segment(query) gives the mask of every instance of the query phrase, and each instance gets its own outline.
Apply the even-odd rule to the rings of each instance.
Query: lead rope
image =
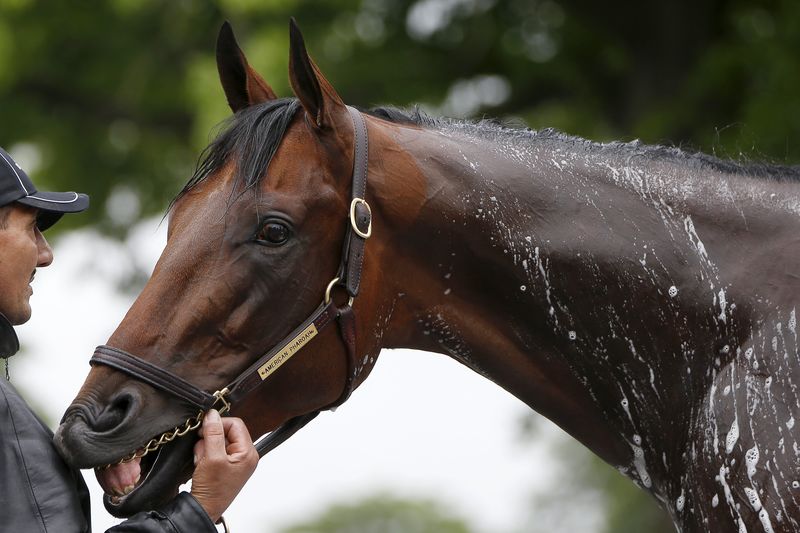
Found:
[[[216,523],[216,525],[222,525],[224,529],[224,533],[230,533],[230,530],[224,518],[225,517],[221,515],[219,519]]]

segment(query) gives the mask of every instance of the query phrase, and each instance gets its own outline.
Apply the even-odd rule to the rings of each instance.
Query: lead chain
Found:
[[[142,458],[150,453],[155,451],[163,445],[168,443],[175,439],[199,428],[202,422],[204,411],[199,411],[197,415],[188,419],[183,426],[176,426],[173,430],[165,432],[158,437],[152,439],[142,448],[134,452],[130,455],[122,458],[117,464],[121,464],[130,462],[138,458]]]
[[[144,447],[121,459],[116,464],[121,464],[130,462],[138,458],[143,458],[148,454],[159,449],[163,445],[172,441],[176,438],[181,437],[192,431],[198,429],[201,425],[205,413],[201,409],[195,416],[188,419],[183,426],[176,426],[173,430],[162,433],[159,437],[151,439]],[[231,409],[231,403],[224,397],[230,392],[227,387],[212,394],[215,399],[213,406],[219,402],[223,405],[217,410],[221,416]],[[108,468],[112,466],[110,463],[103,468]]]

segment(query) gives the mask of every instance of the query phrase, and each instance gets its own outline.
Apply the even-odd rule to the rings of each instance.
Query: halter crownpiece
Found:
[[[351,198],[348,221],[338,273],[328,285],[323,301],[311,315],[280,342],[251,365],[227,386],[213,393],[201,389],[173,373],[118,348],[102,345],[97,347],[89,363],[108,366],[176,397],[197,408],[199,412],[181,425],[153,439],[142,449],[123,459],[122,463],[146,455],[174,439],[198,428],[204,412],[218,406],[221,415],[252,392],[331,323],[338,322],[340,335],[346,348],[348,364],[345,386],[338,399],[331,404],[288,420],[256,443],[256,448],[262,457],[307,424],[323,410],[333,409],[346,401],[354,389],[358,377],[356,351],[356,324],[352,304],[359,291],[365,242],[372,235],[372,219],[371,210],[365,198],[368,166],[368,134],[365,120],[360,112],[348,106],[354,127],[354,161]],[[339,308],[330,294],[335,286],[342,286],[349,296],[346,304]]]

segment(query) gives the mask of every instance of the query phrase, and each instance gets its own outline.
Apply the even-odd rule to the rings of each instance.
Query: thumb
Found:
[[[205,445],[205,457],[212,458],[226,457],[226,448],[224,430],[221,418],[217,410],[211,409],[206,414],[203,420],[202,430],[202,434]]]

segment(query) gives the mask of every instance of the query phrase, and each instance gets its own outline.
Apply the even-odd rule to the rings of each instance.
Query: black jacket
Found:
[[[69,467],[58,454],[52,442],[53,433],[31,410],[12,385],[0,375],[0,533],[82,533],[91,531],[89,494],[80,472]],[[182,493],[161,509],[140,513],[107,531],[110,533],[149,532],[157,533],[216,532],[216,528],[198,502],[189,493]],[[0,337],[8,333],[0,326]]]

